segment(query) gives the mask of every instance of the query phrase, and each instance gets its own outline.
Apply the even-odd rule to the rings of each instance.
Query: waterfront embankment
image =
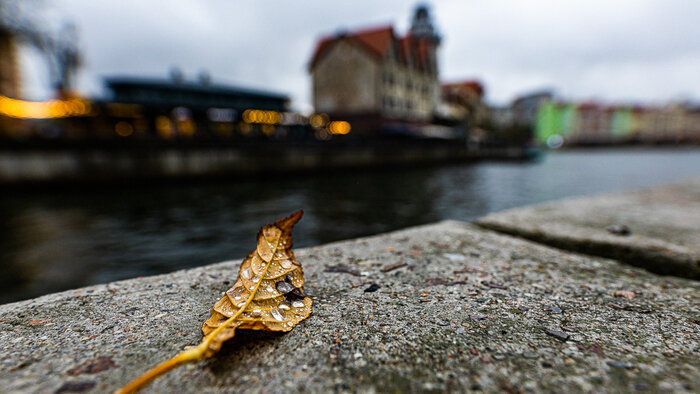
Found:
[[[608,249],[642,247],[648,240],[673,250],[682,247],[689,254],[698,252],[692,237],[700,232],[700,222],[684,215],[696,215],[700,179],[662,187],[521,209],[498,216],[500,224],[510,217],[537,219],[533,212],[549,212],[539,223],[543,230],[569,218],[556,233],[574,232],[578,240],[552,246],[508,234],[523,226],[514,222],[495,231],[485,225],[495,217],[479,219],[478,224],[446,221],[375,236],[297,250],[297,258],[303,263],[306,280],[305,290],[314,300],[314,313],[288,334],[280,335],[241,331],[213,359],[177,369],[148,387],[155,392],[221,392],[236,391],[257,392],[452,391],[615,392],[648,391],[698,392],[700,379],[700,282],[688,278],[693,272],[674,271],[675,276],[662,276],[618,260],[586,254],[588,250],[579,248],[584,237],[606,239]],[[110,391],[187,346],[199,343],[201,322],[208,318],[210,307],[235,279],[240,261],[230,261],[199,268],[93,286],[0,306],[0,345],[7,350],[0,361],[0,383],[7,392]],[[601,215],[590,219],[585,209],[593,209]],[[611,236],[635,241],[613,243]],[[654,219],[644,219],[653,208]],[[607,222],[605,212],[614,212]],[[375,283],[377,291],[366,291]]]
[[[303,144],[251,144],[236,146],[227,145],[143,146],[83,147],[76,148],[66,147],[46,149],[27,148],[7,150],[0,149],[0,184],[34,184],[76,182],[95,182],[175,180],[254,175],[269,173],[287,173],[317,171],[327,171],[355,168],[384,168],[388,167],[489,159],[514,160],[527,159],[528,151],[520,147],[470,150],[460,141],[401,141],[365,145]]]

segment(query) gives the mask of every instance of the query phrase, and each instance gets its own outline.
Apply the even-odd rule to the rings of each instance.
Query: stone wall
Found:
[[[379,68],[377,60],[356,44],[352,44],[346,40],[340,40],[325,53],[312,72],[314,104],[315,112],[336,113],[354,113],[373,112],[378,110],[375,85],[378,78],[378,72]]]
[[[458,160],[473,160],[485,158],[520,159],[523,154],[523,149],[506,149],[470,151],[458,142],[434,144],[389,144],[381,146],[362,147],[358,146],[296,147],[275,146],[264,149],[228,148],[165,148],[150,150],[112,149],[85,149],[75,150],[67,149],[0,151],[0,183],[35,183],[65,181],[100,181],[184,178],[247,175],[271,172],[293,172],[435,163]]]

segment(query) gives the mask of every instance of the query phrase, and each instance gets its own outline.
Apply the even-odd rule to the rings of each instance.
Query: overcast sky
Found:
[[[435,24],[443,37],[439,55],[440,74],[443,81],[477,78],[485,84],[488,102],[503,104],[520,94],[536,89],[551,88],[562,98],[634,102],[660,102],[700,98],[700,0],[434,0],[429,3]],[[307,65],[317,38],[341,30],[393,24],[399,34],[405,34],[416,3],[412,1],[386,0],[323,1],[247,0],[232,1],[142,0],[57,0],[44,3],[48,25],[69,19],[78,26],[85,63],[77,83],[80,91],[93,96],[103,94],[102,81],[103,76],[122,75],[166,77],[170,68],[177,65],[191,79],[201,70],[208,70],[214,82],[264,89],[289,94],[296,110],[311,111],[311,85]],[[48,77],[35,53],[25,49],[22,60],[26,70],[27,94],[36,98],[47,93]]]

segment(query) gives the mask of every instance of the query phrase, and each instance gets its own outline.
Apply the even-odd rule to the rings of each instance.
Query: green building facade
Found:
[[[584,113],[579,110],[579,104],[565,103],[558,103],[550,101],[544,101],[539,105],[535,126],[535,137],[537,142],[543,144],[552,136],[557,135],[562,137],[570,143],[590,142],[589,139],[593,138],[592,130],[585,130],[585,124],[591,124],[590,117],[597,117],[599,121],[610,122],[603,126],[609,142],[619,142],[632,138],[635,119],[635,115],[630,107],[617,107],[613,109],[613,113],[609,116],[610,108],[600,107],[595,111],[588,110]],[[582,116],[589,117],[586,123]],[[596,134],[595,138],[600,138],[600,134]]]
[[[559,135],[563,137],[571,137],[576,130],[576,123],[578,120],[578,114],[577,105],[569,104],[556,103],[549,101],[545,101],[539,106],[535,129],[535,136],[537,141],[544,144],[550,136]]]

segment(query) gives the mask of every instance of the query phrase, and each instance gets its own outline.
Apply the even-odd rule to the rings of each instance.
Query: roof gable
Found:
[[[383,26],[380,27],[357,31],[350,33],[342,33],[332,36],[328,36],[323,38],[318,41],[309,65],[309,69],[313,70],[319,61],[334,45],[342,40],[347,40],[358,45],[368,53],[379,59],[384,59],[389,51],[395,46],[398,50],[398,61],[405,64],[410,64],[420,69],[428,69],[430,64],[429,53],[429,45],[427,41],[409,35],[402,38],[397,37],[392,26]]]
[[[481,97],[484,95],[484,89],[483,85],[480,81],[476,80],[465,80],[465,81],[449,83],[443,83],[440,88],[445,92],[457,92],[460,94],[469,94],[471,91]]]
[[[380,57],[384,57],[389,49],[391,44],[396,39],[392,26],[353,33],[350,37],[363,45],[372,53]]]

